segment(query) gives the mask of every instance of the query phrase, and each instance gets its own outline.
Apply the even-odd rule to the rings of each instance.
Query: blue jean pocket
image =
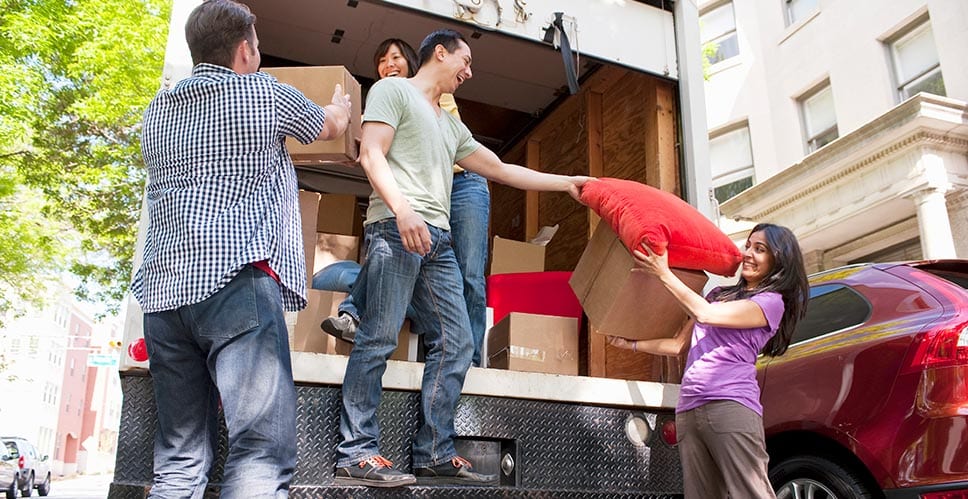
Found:
[[[214,338],[231,338],[257,327],[260,325],[257,301],[257,292],[258,279],[254,277],[254,272],[262,272],[247,266],[224,287],[207,299],[190,307],[196,330],[200,336]]]

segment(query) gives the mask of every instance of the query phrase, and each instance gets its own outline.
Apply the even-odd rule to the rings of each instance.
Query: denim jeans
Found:
[[[312,281],[312,288],[319,290],[333,291],[346,293],[350,292],[360,273],[360,264],[354,261],[344,260],[331,263],[314,274]]]
[[[359,285],[358,294],[365,295],[365,279],[358,279],[361,269],[361,265],[354,261],[337,261],[323,268],[313,276],[312,289],[350,293],[355,285]],[[411,304],[407,309],[406,317],[412,321],[411,331],[416,334],[423,334],[422,324]],[[340,307],[340,311],[348,312],[359,322],[359,315],[354,301],[349,294]],[[343,307],[344,303],[347,309]]]
[[[287,333],[278,283],[262,271],[246,265],[240,273],[223,288],[202,302],[167,311],[144,314],[144,328],[157,411],[154,451],[154,481],[150,497],[202,498],[217,450],[219,401],[226,421],[229,449],[224,468],[221,497],[286,497],[296,462],[296,401]]]
[[[465,171],[454,174],[450,219],[453,247],[463,281],[463,296],[469,317],[474,349],[472,361],[475,366],[481,365],[482,346],[486,325],[486,304],[485,273],[487,261],[490,206],[490,197],[486,179],[475,173]],[[345,300],[339,306],[339,313],[347,313],[359,320],[362,301],[366,295],[364,280],[357,279],[356,283]],[[413,331],[421,334],[425,328],[414,314],[407,315],[414,320]]]
[[[367,281],[365,305],[343,380],[340,428],[342,440],[337,449],[337,467],[347,467],[379,454],[379,427],[376,415],[382,392],[382,380],[387,360],[394,351],[407,306],[410,302],[423,319],[426,353],[421,394],[422,421],[413,443],[412,455],[414,468],[436,465],[456,457],[454,413],[473,351],[469,321],[461,293],[461,279],[448,231],[428,225],[432,244],[430,253],[422,256],[404,250],[395,219],[388,219],[367,225],[365,231],[367,254],[361,277]]]
[[[463,295],[469,317],[474,346],[472,361],[475,366],[481,365],[482,346],[486,324],[486,308],[485,271],[487,262],[490,204],[490,197],[486,178],[474,173],[465,171],[454,174],[450,220],[454,249],[463,280]]]

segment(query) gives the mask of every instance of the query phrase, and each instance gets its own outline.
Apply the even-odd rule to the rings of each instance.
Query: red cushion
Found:
[[[643,242],[658,254],[665,254],[668,247],[670,267],[703,271],[725,276],[734,276],[743,257],[738,248],[723,232],[691,205],[674,195],[638,182],[611,178],[601,178],[597,181],[587,183],[582,189],[581,198],[584,203],[598,213],[612,228],[630,251],[638,249]]]
[[[578,318],[582,318],[582,308],[574,292],[568,282],[572,272],[560,271],[519,273],[491,275],[487,279],[487,305],[495,310],[493,321],[495,325],[510,312],[516,312]]]

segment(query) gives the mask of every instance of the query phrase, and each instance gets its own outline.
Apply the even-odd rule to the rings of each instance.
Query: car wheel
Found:
[[[858,474],[834,462],[819,456],[806,455],[787,458],[770,468],[769,477],[776,493],[777,499],[861,499],[875,497]]]
[[[5,490],[6,499],[15,499],[17,491],[17,486],[19,482],[19,476],[15,476],[13,481],[9,488]]]
[[[32,472],[31,473],[25,486],[21,490],[21,497],[29,497],[32,495],[34,484],[34,476]]]
[[[44,482],[37,486],[38,494],[41,496],[47,496],[50,491],[50,486],[51,478],[50,473],[47,473]]]

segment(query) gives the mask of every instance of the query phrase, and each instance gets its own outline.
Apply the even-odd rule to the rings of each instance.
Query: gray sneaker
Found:
[[[346,313],[341,313],[336,317],[329,317],[322,322],[320,327],[325,332],[339,339],[350,343],[354,343],[357,326],[357,321],[350,315]]]
[[[417,484],[424,485],[466,485],[489,486],[498,485],[498,475],[479,473],[472,471],[473,467],[469,461],[460,456],[456,456],[449,461],[430,467],[418,467],[413,469]]]

